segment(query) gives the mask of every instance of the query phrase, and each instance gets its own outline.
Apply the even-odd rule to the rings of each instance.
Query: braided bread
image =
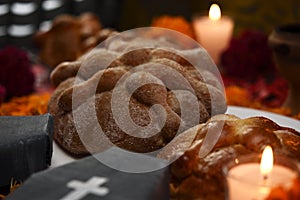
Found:
[[[231,160],[245,154],[254,153],[260,153],[266,145],[270,145],[274,149],[274,154],[288,156],[300,160],[300,133],[290,128],[282,127],[269,119],[262,117],[253,117],[245,119],[241,119],[232,115],[216,115],[203,124],[198,125],[182,134],[169,144],[164,150],[160,152],[159,157],[166,159],[180,155],[182,156],[171,165],[171,191],[172,199],[221,199],[225,199],[224,186],[225,181],[222,172],[222,167]],[[212,150],[204,157],[200,159],[199,152],[205,137],[209,129],[220,129],[222,130],[219,138]],[[213,130],[210,134],[216,133]]]
[[[54,117],[55,125],[54,138],[59,145],[72,154],[77,155],[85,155],[91,152],[98,152],[108,147],[106,138],[113,144],[130,151],[139,152],[151,152],[162,148],[175,137],[177,133],[208,120],[211,115],[226,112],[226,104],[225,99],[220,81],[207,65],[203,64],[204,68],[198,69],[191,64],[192,61],[201,67],[202,63],[197,62],[205,52],[200,48],[193,48],[185,50],[179,45],[171,43],[165,40],[153,39],[146,40],[125,38],[107,42],[104,47],[98,48],[83,56],[78,61],[61,63],[51,74],[51,79],[56,88],[49,103],[49,111]],[[78,120],[85,126],[84,134],[78,134],[80,127],[75,126]],[[83,137],[90,142],[88,150],[83,143]],[[134,124],[134,130],[126,131],[129,124]],[[157,48],[167,42],[169,49]],[[92,119],[91,113],[96,115],[96,121]],[[99,132],[103,132],[105,134],[99,137]],[[152,131],[146,131],[148,126]],[[126,106],[120,105],[127,102]],[[130,115],[125,115],[127,110]],[[197,116],[193,115],[197,110]],[[76,115],[80,118],[74,119]],[[112,102],[116,102],[114,107]],[[115,117],[116,112],[119,116]]]

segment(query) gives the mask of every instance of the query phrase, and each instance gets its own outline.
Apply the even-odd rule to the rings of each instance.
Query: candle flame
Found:
[[[209,18],[214,21],[220,20],[221,16],[221,12],[220,7],[216,4],[212,4],[209,10]]]
[[[264,178],[267,178],[268,174],[272,171],[273,165],[273,152],[271,147],[270,146],[266,146],[262,154],[261,162],[260,167],[260,171]]]

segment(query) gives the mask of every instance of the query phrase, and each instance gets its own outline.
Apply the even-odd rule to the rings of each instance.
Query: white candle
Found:
[[[264,180],[260,174],[260,165],[256,163],[250,163],[248,164],[243,164],[235,167],[230,170],[229,175],[228,183],[229,191],[229,199],[232,200],[262,200],[266,198],[270,193],[271,189],[279,185],[288,189],[291,187],[293,181],[296,177],[296,173],[286,167],[274,165],[272,172],[268,175],[270,176],[268,179]]]
[[[231,38],[234,25],[233,21],[230,17],[226,16],[221,16],[221,10],[217,4],[214,4],[210,7],[209,16],[195,17],[193,21],[193,25],[197,39],[204,48],[205,48],[216,64],[219,64],[220,55],[225,49],[228,45]]]
[[[297,173],[291,169],[284,166],[278,165],[273,165],[273,154],[271,159],[268,155],[267,162],[262,155],[262,159],[261,164],[257,163],[245,163],[239,164],[229,170],[227,177],[228,188],[229,200],[262,200],[266,198],[269,194],[272,188],[279,186],[283,187],[287,189],[291,187],[294,179],[297,177]]]

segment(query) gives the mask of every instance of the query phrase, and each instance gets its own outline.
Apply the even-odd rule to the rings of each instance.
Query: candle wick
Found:
[[[268,178],[268,175],[266,174],[264,176],[263,174],[263,179],[265,182]]]

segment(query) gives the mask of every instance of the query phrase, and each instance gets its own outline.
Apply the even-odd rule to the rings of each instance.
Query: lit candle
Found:
[[[195,17],[193,21],[193,25],[197,39],[204,48],[205,48],[216,64],[219,64],[219,59],[222,52],[228,45],[231,38],[234,25],[233,21],[230,17],[226,16],[222,16],[220,8],[217,4],[212,4],[209,11],[209,16]]]
[[[269,146],[267,146],[264,150],[262,156],[260,166],[260,172],[263,177],[264,180],[267,180],[269,175],[272,171],[274,163],[273,158],[273,152],[271,147]]]
[[[294,179],[297,177],[297,173],[292,169],[282,165],[276,164],[273,165],[273,154],[271,146],[267,146],[264,151],[260,162],[249,161],[245,161],[241,163],[240,160],[236,159],[236,165],[228,171],[227,177],[228,189],[228,195],[230,200],[262,200],[266,198],[269,194],[272,188],[280,186],[287,189],[291,187]],[[288,158],[284,164],[288,164]]]

